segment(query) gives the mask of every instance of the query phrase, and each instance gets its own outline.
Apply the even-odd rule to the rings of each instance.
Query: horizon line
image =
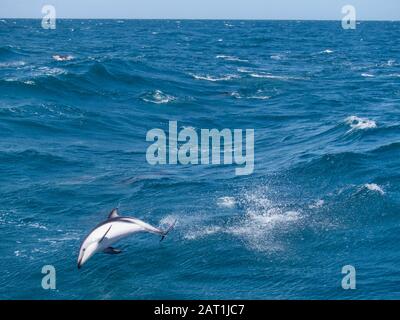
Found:
[[[56,17],[57,20],[157,20],[194,21],[198,20],[211,21],[316,21],[337,22],[341,22],[343,19],[301,19],[297,19],[289,18],[291,19],[283,18],[238,18],[121,18],[85,18]],[[400,18],[398,19],[357,19],[356,22],[400,22]],[[0,17],[1,20],[42,20],[44,17]]]

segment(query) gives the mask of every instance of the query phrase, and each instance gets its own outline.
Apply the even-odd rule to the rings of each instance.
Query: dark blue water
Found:
[[[355,30],[342,30],[340,22],[57,20],[57,30],[43,30],[39,20],[2,20],[0,24],[0,257],[0,298],[68,299],[231,298],[340,298],[349,299],[400,298],[400,156],[400,22],[361,22]],[[168,120],[178,121],[178,127],[255,129],[255,170],[251,176],[235,176],[233,165],[175,165],[151,166],[146,161],[146,132],[154,128],[168,129]],[[124,215],[135,216],[157,226],[178,219],[177,227],[162,244],[154,235],[137,235],[120,242],[123,254],[112,256],[97,253],[80,271],[75,267],[79,246],[83,237],[117,205]],[[42,266],[52,264],[57,270],[57,290],[42,290]],[[342,290],[342,267],[349,264],[357,269],[357,290]],[[69,56],[64,62],[53,59],[56,54]]]

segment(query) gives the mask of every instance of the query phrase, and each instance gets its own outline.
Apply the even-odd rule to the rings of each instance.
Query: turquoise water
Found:
[[[257,21],[57,20],[57,30],[43,30],[39,20],[1,20],[0,25],[0,234],[0,299],[113,299],[244,298],[263,299],[336,298],[351,299],[400,298],[399,250],[400,232],[400,140],[400,22],[361,22],[355,30],[342,30],[340,22]],[[174,165],[152,166],[146,162],[146,133],[153,128],[167,129],[169,120],[178,121],[178,126],[199,129],[255,129],[255,169],[251,176],[234,176],[235,165]],[[124,240],[118,246],[124,253],[114,256],[97,254],[78,271],[76,263],[80,242],[116,205],[124,215],[134,216],[157,226],[164,226],[177,218],[176,228],[162,243],[153,235],[140,234]],[[42,290],[42,267],[49,264],[57,269],[57,290]],[[342,267],[349,264],[357,269],[357,290],[342,290]],[[54,55],[68,56],[59,61]]]

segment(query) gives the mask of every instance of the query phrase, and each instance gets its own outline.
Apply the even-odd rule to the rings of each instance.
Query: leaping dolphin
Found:
[[[113,209],[106,220],[97,225],[84,239],[80,247],[77,265],[78,269],[92,257],[95,253],[101,251],[110,254],[116,254],[121,253],[121,251],[112,247],[113,244],[123,238],[138,232],[148,232],[160,235],[162,240],[174,226],[176,221],[166,230],[164,231],[140,220],[130,217],[119,216],[117,209]]]

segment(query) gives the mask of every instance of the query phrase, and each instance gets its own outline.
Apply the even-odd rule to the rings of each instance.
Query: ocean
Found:
[[[400,209],[400,22],[358,22],[356,30],[344,30],[339,21],[118,20],[57,20],[56,30],[42,29],[40,20],[0,20],[0,235],[0,299],[387,299],[400,298]],[[179,128],[208,129],[254,129],[254,173],[247,175],[235,175],[236,164],[177,164],[151,165],[146,160],[147,132],[157,127],[167,131],[169,121],[176,121]],[[178,223],[162,243],[152,234],[139,234],[123,240],[116,247],[124,252],[117,255],[96,254],[78,271],[77,260],[80,243],[91,229],[105,218],[115,206],[124,215],[136,217],[154,225],[164,227],[176,219]],[[57,288],[46,290],[42,287],[44,265],[55,266]],[[344,290],[342,267],[352,265],[356,272],[356,289]]]

